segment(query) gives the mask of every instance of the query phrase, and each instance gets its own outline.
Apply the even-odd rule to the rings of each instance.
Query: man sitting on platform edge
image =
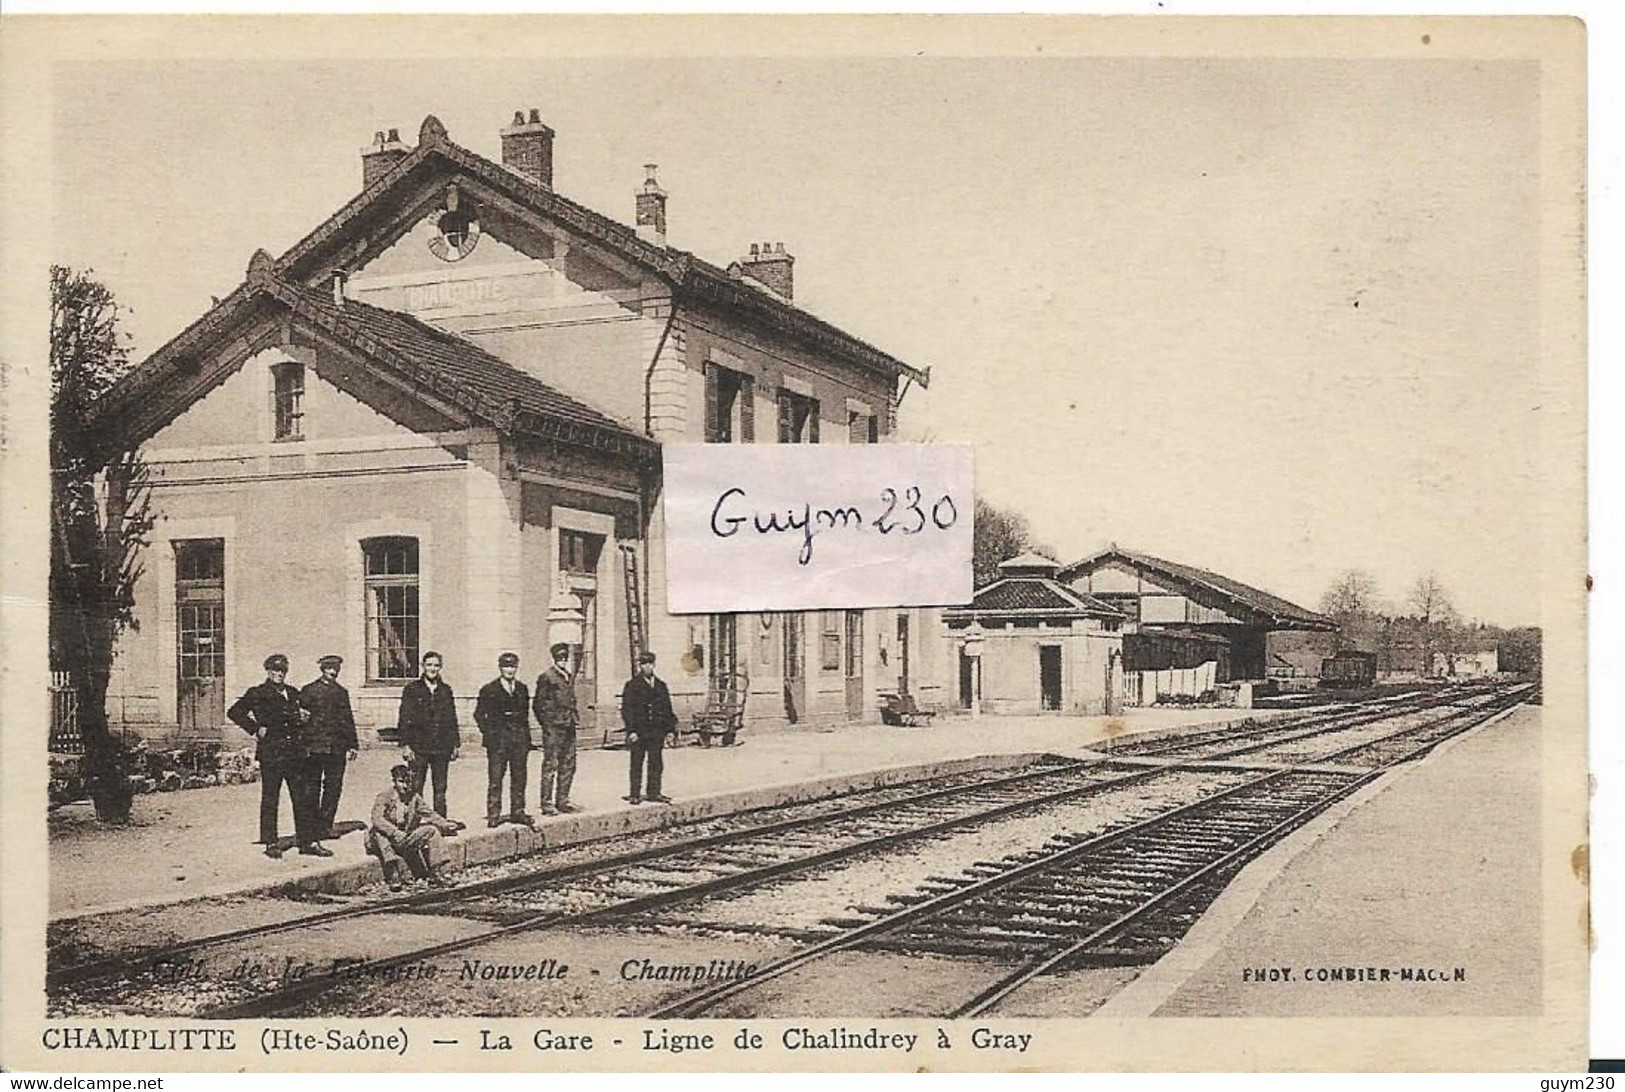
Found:
[[[392,786],[377,796],[371,812],[370,828],[366,837],[366,849],[381,861],[387,886],[393,891],[401,889],[403,865],[415,878],[424,879],[432,886],[443,887],[451,884],[442,874],[448,855],[441,838],[454,832],[452,824],[432,810],[415,789],[413,771],[405,765],[397,765],[391,769]]]

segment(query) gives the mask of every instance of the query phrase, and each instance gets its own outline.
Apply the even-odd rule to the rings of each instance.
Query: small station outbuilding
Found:
[[[1121,691],[1123,650],[1120,629],[1126,616],[1120,609],[1057,581],[1058,561],[1030,553],[1002,562],[998,579],[975,591],[971,606],[943,611],[947,637],[958,654],[958,706],[966,710],[1013,714],[1048,712],[1097,714],[1118,712]]]

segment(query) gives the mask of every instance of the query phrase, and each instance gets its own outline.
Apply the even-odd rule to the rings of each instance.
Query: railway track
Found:
[[[1013,964],[1011,970],[945,1016],[962,1017],[982,1014],[1041,975],[1089,963],[1153,962],[1172,947],[1239,868],[1297,827],[1402,762],[1421,757],[1439,744],[1532,698],[1528,688],[1449,710],[1432,719],[1333,753],[1324,761],[1349,766],[1370,762],[1368,770],[1280,769],[1119,829],[1083,838],[1059,837],[1041,852],[988,864],[955,878],[942,877],[864,918],[836,921],[837,934],[758,969],[750,978],[703,988],[661,1005],[647,1015],[667,1019],[748,1013],[717,1009],[768,982],[805,969],[835,953],[862,947],[951,955],[972,954]]]
[[[58,992],[99,982],[103,993],[133,981],[145,988],[162,988],[150,969],[179,963],[205,949],[239,945],[294,931],[394,913],[448,915],[489,921],[492,927],[477,935],[346,965],[342,980],[353,980],[537,929],[587,924],[615,914],[663,907],[742,888],[923,838],[929,838],[1154,777],[1163,770],[1092,761],[1082,761],[873,801],[844,811],[759,824],[569,867],[548,869],[360,907],[348,907],[58,969],[53,985]],[[233,985],[243,996],[197,1015],[237,1018],[275,1014],[294,1007],[340,982],[340,977],[319,975],[280,988],[260,989],[263,983],[239,982]]]
[[[94,959],[51,968],[48,981],[54,997],[116,996],[120,989],[164,989],[152,969],[192,957],[203,950],[240,946],[281,934],[392,914],[452,917],[482,924],[477,933],[347,964],[343,974],[311,975],[294,982],[234,981],[194,1015],[234,1019],[290,1012],[336,985],[535,930],[601,923],[733,892],[1007,817],[1113,790],[1165,773],[1167,768],[1099,761],[1057,761],[1054,765],[990,777],[958,777],[922,791],[916,786],[898,786],[815,803],[762,809],[769,814],[793,815],[761,822],[761,812],[700,823],[707,833],[610,857],[466,884],[449,891],[428,892],[243,928],[124,955]],[[1276,735],[1334,733],[1364,719],[1352,711],[1339,717],[1317,716],[1313,725],[1271,723]],[[1239,754],[1258,745],[1257,731],[1236,736],[1229,749]],[[1210,739],[1208,759],[1228,752]]]

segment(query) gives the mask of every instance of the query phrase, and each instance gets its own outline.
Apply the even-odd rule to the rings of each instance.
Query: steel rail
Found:
[[[768,964],[746,979],[702,988],[652,1010],[647,1016],[653,1019],[691,1018],[726,1000],[839,951],[845,950],[1043,873],[1056,870],[1124,840],[1168,824],[1199,810],[1209,809],[1242,792],[1306,772],[1296,767],[1271,772],[1217,793],[1061,849],[992,876],[906,906],[890,916],[859,926]],[[1482,710],[1456,710],[1428,724],[1408,727],[1393,733],[1394,737],[1415,733]],[[1325,762],[1371,744],[1369,740],[1316,761]],[[1436,739],[1411,754],[1418,753],[1438,744]],[[1387,765],[1364,776],[1374,776],[1386,771]],[[1520,704],[1521,697],[1508,705]]]
[[[970,792],[982,792],[1108,764],[1097,760],[1074,760],[963,785],[951,786],[878,801],[849,809],[764,823],[564,866],[538,869],[518,876],[500,877],[447,889],[422,892],[226,931],[123,955],[96,959],[48,971],[47,987],[57,988],[114,976],[121,972],[149,968],[164,960],[232,942],[254,939],[341,920],[470,901],[477,898],[527,891],[560,879],[575,879],[732,842],[863,817],[873,813]],[[733,815],[791,807],[811,806],[840,798],[828,797],[799,804],[768,805]],[[715,821],[724,816],[695,820],[666,829],[680,831],[683,826]],[[885,793],[884,786],[854,794]]]
[[[1397,766],[1429,751],[1445,740],[1470,730],[1518,707],[1524,700],[1519,699],[1484,712],[1482,716],[1438,739],[1433,739],[1350,782],[1230,851],[1104,926],[1058,951],[1018,969],[948,1014],[948,1019],[980,1015],[1036,978],[1071,963],[1084,953],[1119,934],[1174,898],[1234,864],[1246,861],[1281,837],[1332,805],[1370,784]]]
[[[752,868],[671,890],[639,896],[583,911],[541,914],[496,927],[491,931],[393,955],[345,965],[342,972],[302,979],[296,983],[198,1013],[201,1018],[235,1019],[273,1015],[349,981],[380,976],[396,968],[545,928],[577,927],[628,914],[667,907],[750,886],[922,838],[927,838],[1021,812],[1104,792],[1170,772],[1167,767],[1135,767],[1120,776],[999,805],[992,808],[894,832]],[[1115,764],[1097,761],[1079,764],[1081,769],[1105,770]],[[1225,767],[1212,772],[1230,772]]]
[[[1125,752],[1123,757],[1154,757],[1164,755],[1178,756],[1229,738],[1254,741],[1245,746],[1223,751],[1225,757],[1250,753],[1280,744],[1351,729],[1394,717],[1426,712],[1451,703],[1461,695],[1444,696],[1433,694],[1423,694],[1414,702],[1408,694],[1405,701],[1375,709],[1364,707],[1340,710],[1334,714],[1310,714],[1307,719],[1315,722],[1306,724],[1305,720],[1281,718],[1263,723],[1251,730],[1226,736],[1221,733],[1204,733],[1195,738],[1180,737],[1163,746]]]
[[[846,810],[763,823],[566,866],[539,869],[516,876],[500,877],[451,889],[423,892],[234,929],[121,955],[102,957],[47,971],[47,988],[57,990],[89,982],[137,974],[198,951],[344,920],[469,902],[475,899],[529,891],[557,881],[589,877],[729,843],[830,824],[944,798],[1009,787],[1111,764],[1094,758],[1061,762],[1034,770],[880,800]],[[769,805],[734,815],[741,815],[787,807],[810,806],[836,798],[799,805]],[[1203,742],[1211,742],[1223,734],[1221,730],[1203,734]],[[1041,806],[1049,801],[1040,797],[1021,806]],[[1268,727],[1277,731],[1284,727],[1284,717]],[[716,820],[699,819],[672,829]],[[885,794],[886,786],[862,792]],[[985,814],[994,819],[1005,813],[997,810]],[[1242,750],[1207,757],[1216,759]],[[1118,778],[1108,784],[1119,784],[1127,778]]]

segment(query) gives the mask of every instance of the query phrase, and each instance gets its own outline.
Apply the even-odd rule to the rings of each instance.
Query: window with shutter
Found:
[[[781,387],[778,396],[779,430],[779,443],[819,443],[819,405],[818,400]]]
[[[752,442],[753,438],[753,384],[751,376],[708,362],[705,366],[705,389],[706,409],[705,442],[716,443]]]

